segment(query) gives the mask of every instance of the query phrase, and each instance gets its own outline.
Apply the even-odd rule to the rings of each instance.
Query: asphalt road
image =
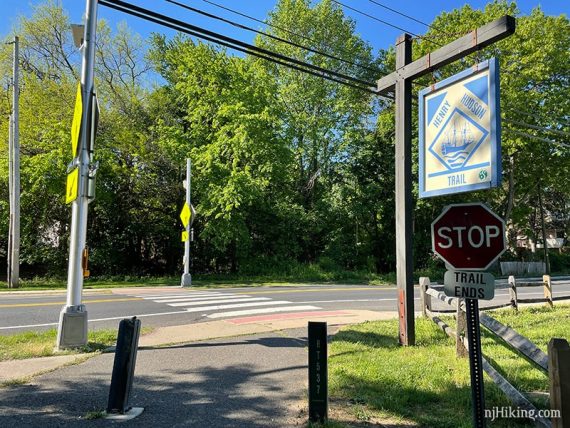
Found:
[[[143,325],[153,327],[190,324],[219,319],[231,319],[255,316],[271,316],[295,313],[301,315],[324,311],[349,310],[396,311],[396,287],[341,285],[303,285],[299,286],[243,287],[216,289],[167,287],[151,288],[134,288],[117,290],[85,291],[83,300],[88,312],[90,329],[116,328],[121,318],[136,316],[143,320]],[[30,330],[42,330],[57,327],[60,309],[65,303],[65,292],[55,293],[0,293],[0,334],[7,335]],[[553,297],[570,296],[570,277],[553,280]],[[480,301],[480,307],[509,302],[507,289],[497,289],[493,301]],[[542,297],[542,287],[519,288],[519,298],[533,298]],[[416,311],[419,307],[419,296],[416,288],[415,293]],[[445,308],[445,303],[433,302],[440,308]],[[504,285],[504,281],[498,281],[498,286]]]

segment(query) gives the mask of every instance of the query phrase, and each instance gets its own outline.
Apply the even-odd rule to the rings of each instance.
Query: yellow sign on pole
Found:
[[[77,149],[80,135],[82,118],[82,113],[83,104],[82,100],[81,83],[78,84],[78,85],[73,118],[71,129],[71,136],[72,156],[75,157],[77,156]]]
[[[185,203],[180,214],[180,218],[184,227],[187,227],[191,218],[192,214],[189,205]]]
[[[188,241],[188,232],[186,231],[182,231],[181,237],[181,241],[184,242]]]
[[[75,168],[67,175],[66,196],[66,204],[73,202],[77,198],[78,194],[79,169],[80,168]]]

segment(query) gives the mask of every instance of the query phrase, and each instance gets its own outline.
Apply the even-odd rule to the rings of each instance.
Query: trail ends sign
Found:
[[[471,203],[467,204],[457,204],[447,206],[431,225],[432,231],[432,248],[435,254],[455,269],[462,270],[485,270],[506,250],[504,221],[483,204],[479,203]]]

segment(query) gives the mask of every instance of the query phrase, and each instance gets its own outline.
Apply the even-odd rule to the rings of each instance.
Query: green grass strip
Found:
[[[372,424],[398,420],[422,426],[448,428],[471,427],[471,393],[468,360],[456,358],[454,341],[449,338],[429,319],[416,319],[416,333],[417,345],[412,347],[401,347],[398,343],[398,321],[377,321],[344,328],[335,336],[330,348],[329,373],[331,407],[338,406],[344,415],[351,415],[352,422],[365,421]],[[532,400],[538,408],[548,408],[548,403],[540,395],[549,389],[548,378],[521,355],[507,347],[504,343],[482,328],[482,352],[493,365],[520,391],[532,393]],[[492,316],[525,336],[546,352],[548,343],[553,336],[570,340],[570,305],[558,305],[553,309],[538,307],[523,309],[518,313],[509,310],[493,311]],[[491,380],[486,377],[485,386],[486,408],[510,406],[510,402]],[[533,426],[532,421],[524,420],[503,419],[493,422],[493,426],[504,427]],[[334,420],[334,409],[330,420],[336,426],[349,426]]]

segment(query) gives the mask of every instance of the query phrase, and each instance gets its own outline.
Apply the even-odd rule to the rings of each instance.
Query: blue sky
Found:
[[[254,34],[233,27],[184,10],[163,0],[124,0],[131,3],[169,15],[181,20],[249,42],[253,40]],[[415,0],[396,1],[392,0],[375,0],[381,3],[424,22],[430,23],[440,12],[453,10],[467,3],[474,8],[483,8],[487,1],[483,0],[445,0],[441,1]],[[355,20],[358,33],[373,46],[375,50],[388,48],[402,31],[385,25],[350,10],[344,12]],[[367,0],[342,0],[342,3],[405,29],[413,34],[423,34],[426,30],[425,26],[382,8]],[[4,37],[10,33],[19,15],[31,16],[32,4],[42,3],[42,0],[0,0],[0,36]],[[126,21],[133,30],[144,36],[154,32],[173,34],[169,29],[99,6],[99,18],[107,19],[113,29],[120,21]],[[275,4],[276,0],[212,0],[218,3],[259,19],[264,19]],[[524,15],[528,13],[539,4],[547,14],[556,15],[563,13],[570,16],[570,0],[520,0],[516,2]],[[197,8],[261,30],[262,25],[222,10],[201,0],[178,0],[181,2]],[[58,0],[67,11],[72,22],[80,23],[85,9],[85,0]],[[434,3],[437,6],[427,6]]]

